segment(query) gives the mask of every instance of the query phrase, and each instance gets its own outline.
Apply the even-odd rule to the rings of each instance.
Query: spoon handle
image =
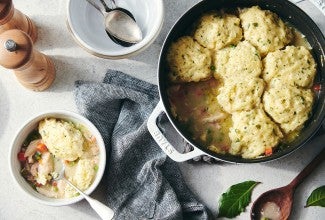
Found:
[[[97,2],[96,2],[93,0],[85,0],[89,3],[99,11],[105,16],[106,12],[106,9],[105,8],[98,5]]]
[[[112,219],[114,215],[114,211],[110,208],[104,204],[90,197],[84,193],[77,187],[72,184],[69,180],[65,179],[66,182],[76,190],[88,201],[90,205],[97,213],[103,220],[110,220]]]
[[[113,10],[114,9],[118,7],[117,6],[115,0],[110,0],[110,1],[112,5]]]
[[[110,220],[112,219],[114,215],[114,211],[102,203],[97,200],[94,199],[88,196],[85,197],[91,206],[103,220]]]
[[[295,188],[304,180],[304,178],[308,176],[317,166],[318,165],[323,161],[324,161],[325,157],[325,148],[323,148],[323,150],[307,165],[292,181],[289,185],[294,189]]]
[[[102,4],[106,12],[108,12],[112,10],[112,9],[109,8],[104,0],[100,0],[100,1]]]

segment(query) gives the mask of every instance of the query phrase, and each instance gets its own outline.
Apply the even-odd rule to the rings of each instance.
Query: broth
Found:
[[[209,80],[196,83],[192,83],[171,85],[168,89],[168,94],[171,106],[173,116],[178,120],[183,128],[192,138],[194,140],[200,144],[215,152],[222,153],[227,153],[231,143],[229,137],[228,138],[229,129],[232,125],[232,121],[230,115],[222,110],[216,99],[218,94],[218,90],[221,84],[216,79],[212,78]]]

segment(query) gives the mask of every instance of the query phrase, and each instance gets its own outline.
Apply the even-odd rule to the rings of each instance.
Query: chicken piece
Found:
[[[38,171],[38,175],[36,181],[41,184],[44,185],[46,184],[47,180],[50,180],[51,178],[51,177],[50,173],[53,172],[54,168],[53,156],[48,152],[44,152],[42,155],[41,159],[39,162]]]

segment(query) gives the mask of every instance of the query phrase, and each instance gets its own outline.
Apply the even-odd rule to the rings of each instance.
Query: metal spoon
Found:
[[[125,9],[117,7],[113,9],[108,7],[104,1],[105,0],[100,0],[103,6],[103,7],[98,6],[94,0],[86,0],[104,15],[104,21],[105,29],[108,35],[122,42],[133,44],[140,42],[143,38],[142,37],[142,33],[133,16],[130,12]]]
[[[117,38],[116,38],[106,31],[107,34],[111,40],[117,44],[118,44],[125,47],[129,47],[135,44],[123,41]],[[126,9],[125,8],[117,7],[115,0],[110,0],[113,6],[112,7],[113,9],[120,10],[124,12],[130,16],[134,21],[136,21],[132,13]],[[106,4],[104,1],[101,1],[102,4],[106,12],[110,11],[111,10]]]
[[[88,201],[90,205],[97,213],[103,220],[110,220],[112,219],[114,215],[114,211],[107,206],[97,200],[94,199],[90,197],[84,193],[78,188],[74,185],[67,179],[65,177],[65,167],[64,162],[63,164],[61,160],[56,163],[62,163],[60,164],[55,164],[57,165],[57,169],[61,169],[58,172],[58,176],[57,176],[54,178],[52,178],[56,181],[61,180],[61,179],[65,181],[77,191]]]
[[[281,220],[288,219],[291,212],[292,205],[294,192],[297,186],[325,159],[325,147],[294,179],[293,179],[291,183],[283,187],[271,190],[264,193],[253,203],[251,210],[251,220],[259,220],[264,216],[262,212],[266,212],[267,206],[271,206],[274,212],[273,214]]]

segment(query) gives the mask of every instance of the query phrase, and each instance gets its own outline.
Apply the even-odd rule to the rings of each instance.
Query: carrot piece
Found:
[[[45,144],[41,143],[38,143],[37,146],[37,150],[40,152],[47,152],[48,150],[48,149]]]
[[[269,156],[272,155],[273,151],[272,148],[266,148],[265,151],[265,156]]]

